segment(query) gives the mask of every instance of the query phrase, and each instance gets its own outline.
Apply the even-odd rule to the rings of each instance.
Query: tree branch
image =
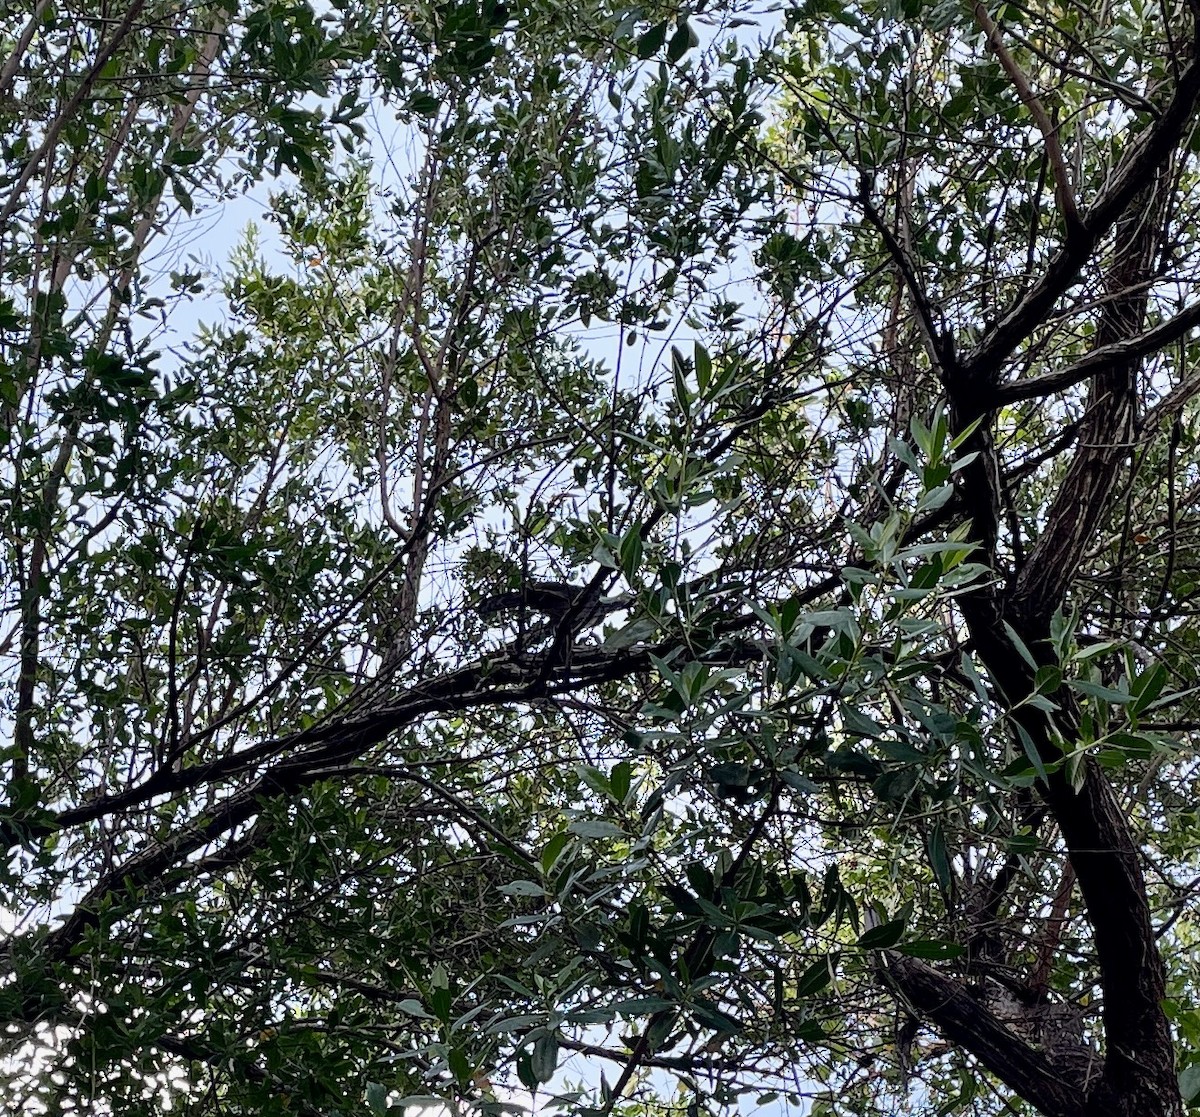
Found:
[[[1137,335],[1098,346],[1078,361],[1050,373],[998,386],[990,394],[991,403],[997,407],[1025,400],[1044,397],[1052,393],[1065,390],[1101,373],[1119,363],[1143,359],[1158,352],[1200,324],[1200,303],[1189,307],[1149,330]]]
[[[996,383],[1002,362],[1038,327],[1058,299],[1069,289],[1105,234],[1119,220],[1155,173],[1173,154],[1193,120],[1200,94],[1200,23],[1193,33],[1193,55],[1161,115],[1135,140],[1099,195],[1083,215],[1080,234],[1066,241],[1050,261],[1041,279],[987,332],[963,364],[966,376]]]
[[[1074,194],[1058,137],[1058,131],[1032,87],[1027,77],[1004,44],[1000,29],[988,12],[982,0],[977,0],[974,7],[975,18],[987,37],[988,43],[1016,89],[1021,100],[1030,111],[1042,134],[1055,185],[1055,193],[1064,222],[1068,241],[1082,232]]]
[[[961,983],[916,960],[887,951],[879,971],[882,982],[918,1017],[931,1023],[951,1042],[970,1052],[993,1074],[1047,1117],[1080,1117],[1085,1107],[1084,1083],[1074,1079],[1069,1070],[1020,1039],[966,991]]]
[[[1022,630],[1039,631],[1062,602],[1097,526],[1108,509],[1109,497],[1120,471],[1120,463],[1131,451],[1135,420],[1136,381],[1141,358],[1125,358],[1102,365],[1091,381],[1088,402],[1075,454],[1045,518],[1045,523],[1012,591],[1010,604]],[[1097,349],[1111,348],[1140,335],[1148,306],[1148,283],[1159,238],[1163,205],[1162,176],[1156,176],[1149,188],[1133,202],[1118,228],[1113,260],[1104,279],[1110,297],[1103,307],[1096,331]]]

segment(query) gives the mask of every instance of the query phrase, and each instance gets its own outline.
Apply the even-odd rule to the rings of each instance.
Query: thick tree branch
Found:
[[[1094,1112],[1172,1114],[1180,1111],[1171,1032],[1162,1005],[1166,992],[1163,964],[1156,945],[1138,849],[1118,800],[1096,762],[1087,759],[1081,789],[1074,790],[1063,768],[1051,775],[1045,795],[1064,838],[1092,928],[1101,976],[1106,1053],[1103,1076],[1093,1092]],[[1125,1099],[1121,1110],[1104,1108],[1107,1097]]]
[[[997,685],[1017,710],[1014,716],[1052,771],[1040,790],[1062,833],[1092,928],[1104,997],[1105,1061],[1103,1074],[1089,1090],[1086,1113],[1174,1114],[1180,1111],[1170,1030],[1161,1004],[1166,991],[1163,964],[1156,947],[1136,842],[1108,782],[1092,759],[1086,759],[1073,782],[1061,746],[1077,737],[1077,724],[1065,699],[1055,724],[1023,702],[1034,693],[1033,671],[1019,655],[1006,626],[1011,625],[1034,653],[1049,662],[1048,639],[1051,616],[1063,603],[1097,527],[1109,509],[1110,495],[1133,436],[1139,355],[1102,364],[1091,381],[1087,412],[1080,426],[1078,448],[1046,515],[1044,529],[1010,589],[1000,596],[979,593],[961,598],[965,617],[980,654]],[[1155,174],[1142,197],[1132,196],[1117,229],[1115,250],[1105,277],[1108,296],[1097,326],[1097,349],[1111,349],[1141,337],[1162,209],[1162,174]],[[980,401],[980,385],[993,374],[977,353],[971,360],[977,373],[948,384],[958,423],[973,404],[988,423],[989,407]],[[985,478],[964,470],[964,497],[991,497]],[[967,1047],[982,1059],[984,1051],[972,1042]]]
[[[1067,1069],[1015,1035],[963,987],[962,983],[919,961],[889,952],[880,967],[880,978],[915,1015],[933,1024],[947,1039],[973,1054],[990,1072],[1049,1117],[1080,1117],[1085,1111],[1084,1085]]]
[[[1120,471],[1120,463],[1131,451],[1135,425],[1136,378],[1140,368],[1140,358],[1112,361],[1094,376],[1075,454],[1045,518],[1045,524],[1015,584],[1010,601],[1014,616],[1030,631],[1040,630],[1062,603],[1097,526],[1108,509],[1109,497]],[[1161,230],[1164,176],[1158,176],[1150,188],[1136,199],[1118,227],[1115,254],[1104,280],[1109,294],[1096,328],[1097,349],[1109,348],[1141,334],[1148,304],[1148,286]]]
[[[1149,330],[1134,336],[1096,347],[1078,361],[1049,373],[1000,385],[990,393],[991,402],[997,407],[1025,400],[1040,398],[1071,388],[1121,363],[1144,359],[1183,337],[1192,329],[1200,325],[1200,305],[1196,303]]]
[[[1128,209],[1131,203],[1177,148],[1187,129],[1192,125],[1200,95],[1200,60],[1196,58],[1200,26],[1193,30],[1192,59],[1181,74],[1172,96],[1160,116],[1134,141],[1102,191],[1082,216],[1081,233],[1066,241],[1050,261],[1041,279],[987,332],[973,351],[963,361],[965,375],[996,384],[1004,361],[1043,321],[1057,300],[1069,289],[1101,240]]]

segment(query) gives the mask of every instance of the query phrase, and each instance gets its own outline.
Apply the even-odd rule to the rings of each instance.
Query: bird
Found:
[[[531,580],[518,588],[490,595],[482,599],[475,608],[478,614],[485,618],[512,611],[528,611],[541,614],[547,618],[547,630],[554,631],[565,623],[570,632],[598,625],[608,614],[634,603],[634,594],[602,595],[599,586],[583,586],[571,583],[539,580]]]

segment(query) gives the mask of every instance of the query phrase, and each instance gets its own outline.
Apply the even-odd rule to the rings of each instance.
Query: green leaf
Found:
[[[943,895],[949,897],[953,881],[952,870],[947,852],[943,828],[940,823],[932,826],[927,839],[927,849],[931,867]]]
[[[623,536],[619,549],[619,559],[622,572],[628,580],[632,583],[640,566],[643,554],[642,526],[640,522],[635,522]]]
[[[543,1084],[550,1081],[557,1069],[559,1045],[557,1037],[551,1033],[542,1036],[534,1043],[531,1055],[531,1070],[536,1081]]]
[[[450,1048],[447,1058],[447,1064],[456,1081],[462,1086],[471,1081],[473,1069],[470,1058],[462,1048],[456,1045]]]
[[[1046,767],[1039,750],[1026,729],[1018,722],[1014,722],[1014,727],[1016,731],[1024,752],[1032,768],[1043,782],[1047,781],[1048,775]]]
[[[1132,696],[1127,692],[1085,680],[1067,679],[1067,686],[1087,696],[1117,705],[1122,705],[1131,701]]]
[[[596,768],[584,765],[579,768],[580,776],[590,788],[600,794],[606,796],[610,794],[611,787],[609,777],[603,772]]]
[[[1035,687],[1039,693],[1046,694],[1054,693],[1062,685],[1063,677],[1061,669],[1055,665],[1045,665],[1038,668],[1035,677]]]
[[[441,100],[428,91],[417,91],[410,96],[407,102],[406,107],[409,111],[417,115],[429,117],[435,115],[441,107]]]
[[[496,890],[505,895],[516,897],[545,897],[546,893],[542,886],[533,881],[525,880],[512,881],[498,886]]]
[[[1135,757],[1139,759],[1149,759],[1160,747],[1154,737],[1143,734],[1136,734],[1123,731],[1113,731],[1106,739],[1108,743],[1120,749],[1127,757]]]
[[[425,1009],[420,1002],[412,998],[406,998],[397,1002],[396,1006],[398,1010],[408,1016],[423,1019],[434,1019]]]
[[[366,1088],[366,1103],[374,1117],[384,1117],[388,1111],[387,1102],[388,1091],[382,1084],[375,1082],[368,1082]]]
[[[610,779],[610,786],[612,795],[618,803],[624,803],[629,795],[632,783],[632,767],[628,761],[620,761],[613,767]]]
[[[663,45],[666,40],[668,22],[664,20],[654,25],[640,36],[637,42],[636,54],[639,59],[646,60],[653,56]]]
[[[1025,643],[1009,623],[1005,621],[1003,627],[1011,643],[1018,654],[1027,665],[1036,672],[1038,665]]]
[[[699,40],[685,18],[680,20],[676,30],[672,35],[667,50],[667,57],[669,62],[676,63],[686,54],[688,50],[697,45]]]
[[[697,341],[694,346],[693,360],[698,386],[701,392],[705,392],[712,379],[712,363],[710,355],[707,349]]]
[[[738,1035],[744,1030],[744,1025],[737,1019],[703,998],[695,997],[692,1003],[692,1013],[698,1023],[720,1035]]]
[[[1167,667],[1161,663],[1154,663],[1149,666],[1132,681],[1130,690],[1135,699],[1129,704],[1129,714],[1134,717],[1139,716],[1153,705],[1164,687],[1168,677]]]
[[[826,987],[832,980],[832,973],[834,965],[833,956],[828,956],[810,964],[801,975],[796,984],[795,993],[796,998],[812,996]]]
[[[895,919],[866,930],[858,939],[856,945],[863,949],[877,949],[890,948],[899,942],[905,929],[905,921],[901,919]]]
[[[1180,1091],[1185,1102],[1189,1104],[1200,1097],[1200,1063],[1192,1063],[1179,1073],[1178,1079]]]
[[[568,830],[580,837],[591,839],[596,839],[622,836],[624,832],[621,827],[610,821],[599,819],[578,819],[568,823]]]
[[[517,1052],[517,1075],[521,1084],[530,1090],[536,1090],[541,1084],[532,1066],[532,1055],[529,1049],[524,1048]],[[440,1099],[436,1099],[440,1104]]]
[[[552,870],[560,855],[571,840],[570,834],[566,831],[560,831],[549,840],[543,849],[540,861],[540,866],[543,873],[548,875]]]

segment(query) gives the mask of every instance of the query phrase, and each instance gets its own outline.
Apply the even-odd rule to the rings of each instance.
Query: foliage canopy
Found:
[[[236,0],[0,3],[0,559],[4,663],[0,999],[4,1105],[28,1113],[382,1114],[429,1101],[490,1116],[537,1101],[594,1117],[784,1105],[803,1114],[1180,1115],[1200,1094],[1197,760],[1200,548],[1198,433],[1200,5],[797,0],[759,12],[732,3],[658,4]]]

